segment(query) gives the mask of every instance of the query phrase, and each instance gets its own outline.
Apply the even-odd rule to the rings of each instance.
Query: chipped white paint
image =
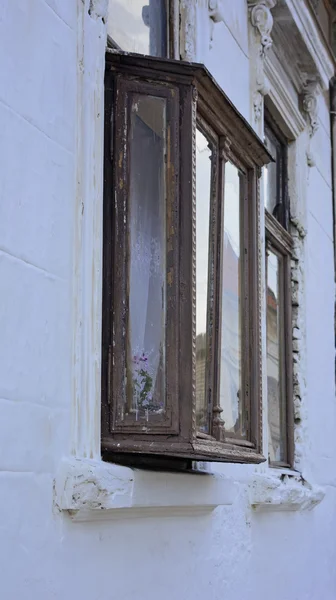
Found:
[[[101,356],[102,256],[103,156],[104,74],[105,67],[106,27],[102,19],[106,17],[107,2],[83,2],[78,0],[77,69],[77,169],[76,224],[74,240],[74,291],[73,295],[75,324],[74,331],[73,424],[72,450],[74,455],[91,459],[100,457],[100,406]]]
[[[195,60],[196,54],[196,5],[188,0],[180,0],[180,14],[181,18],[180,35],[180,50],[181,58],[188,61]]]
[[[283,475],[281,479],[277,476],[261,474],[256,474],[249,484],[249,496],[251,506],[258,511],[286,511],[311,510],[322,501],[325,495],[325,491],[319,486],[311,485],[298,476],[292,475]]]
[[[147,473],[105,464],[100,461],[100,379],[103,93],[106,3],[77,0],[3,0],[0,21],[0,156],[2,168],[0,191],[0,279],[2,283],[0,319],[0,487],[2,578],[2,597],[66,600],[71,595],[86,600],[108,600],[112,597],[146,600],[180,598],[252,598],[334,600],[335,581],[336,475],[334,360],[334,287],[330,169],[326,165],[330,152],[326,90],[332,69],[328,52],[302,0],[280,3],[290,6],[321,84],[317,116],[320,127],[311,140],[317,166],[309,170],[305,159],[310,135],[302,113],[295,110],[297,94],[302,92],[296,79],[291,86],[275,61],[268,70],[268,61],[275,48],[269,50],[264,63],[270,99],[287,123],[290,142],[290,193],[295,249],[292,276],[298,311],[293,317],[294,345],[298,367],[295,373],[296,467],[302,476],[270,470],[267,465],[212,464],[213,476]],[[248,45],[248,12],[246,0],[222,0],[226,20],[215,23],[211,49],[208,0],[181,0],[181,54],[188,59],[203,59],[226,93],[250,121],[250,60]],[[267,449],[267,398],[264,393],[264,445]],[[251,503],[264,509],[265,515],[250,507]],[[276,88],[277,72],[284,88]],[[295,512],[277,510],[285,507]]]
[[[101,19],[105,24],[107,20],[108,8],[108,0],[90,0],[89,9],[89,15],[93,18],[97,20],[97,19]]]
[[[55,506],[57,510],[65,510],[77,521],[115,518],[123,514],[128,518],[132,516],[151,515],[152,509],[161,509],[162,515],[202,513],[214,510],[217,506],[232,505],[237,497],[237,486],[230,478],[220,475],[201,473],[197,474],[161,473],[132,469],[102,462],[77,459],[61,462],[55,481]]]

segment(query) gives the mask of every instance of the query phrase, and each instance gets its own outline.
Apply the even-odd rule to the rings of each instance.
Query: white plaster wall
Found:
[[[222,4],[226,22],[221,21],[215,24],[209,19],[208,0],[199,0],[197,4],[196,19],[196,27],[195,60],[205,64],[230,99],[247,120],[249,119],[250,111],[249,96],[246,92],[249,88],[249,80],[250,76],[249,63],[248,34],[248,13],[246,0],[223,0]]]
[[[308,419],[306,429],[307,468],[314,481],[326,487],[326,498],[312,512],[255,514],[248,505],[247,480],[256,467],[240,465],[219,465],[212,468],[232,475],[238,483],[239,493],[234,506],[216,509],[212,514],[184,517],[119,518],[112,522],[74,523],[68,517],[53,511],[53,480],[59,459],[69,453],[72,393],[73,265],[72,254],[75,226],[77,88],[76,84],[77,4],[75,0],[2,0],[0,15],[0,409],[0,529],[1,599],[6,600],[76,600],[134,600],[211,599],[333,600],[336,596],[336,547],[334,541],[336,526],[336,467],[334,365],[334,288],[329,141],[325,109],[320,133],[315,139],[318,166],[309,170],[305,275],[306,279],[308,377],[307,382]],[[244,0],[227,1],[228,23],[215,25],[212,50],[207,49],[206,62],[226,92],[247,118],[249,114],[249,90],[246,11]],[[198,21],[198,35],[202,37],[202,24]]]

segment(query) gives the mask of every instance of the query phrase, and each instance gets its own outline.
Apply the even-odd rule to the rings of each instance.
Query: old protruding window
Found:
[[[102,450],[104,458],[134,462],[138,459],[213,460],[262,462],[260,425],[261,421],[259,272],[260,262],[258,247],[259,182],[260,168],[271,159],[266,148],[201,65],[109,52],[106,66],[103,307]]]
[[[274,466],[292,466],[293,454],[292,344],[291,297],[291,280],[290,269],[292,246],[292,239],[288,232],[289,216],[289,206],[287,188],[287,143],[268,114],[265,124],[265,142],[275,161],[265,167],[265,213],[266,235],[267,319],[267,374],[269,461]]]

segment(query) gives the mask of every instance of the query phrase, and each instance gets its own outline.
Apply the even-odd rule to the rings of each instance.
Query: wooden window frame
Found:
[[[105,101],[103,291],[102,392],[102,458],[137,464],[145,462],[160,464],[165,461],[182,462],[196,460],[260,463],[266,459],[262,456],[261,347],[260,268],[260,168],[272,159],[261,141],[218,86],[203,65],[107,51],[106,59]],[[167,214],[173,215],[174,223],[167,224],[171,237],[168,246],[173,248],[173,257],[167,274],[171,287],[170,308],[176,329],[169,347],[168,366],[174,418],[166,429],[142,431],[133,427],[116,426],[116,405],[126,391],[120,372],[124,372],[125,354],[122,337],[125,330],[123,318],[126,295],[125,270],[126,256],[124,238],[127,218],[120,207],[127,207],[128,180],[127,157],[121,149],[127,145],[124,108],[128,89],[137,89],[149,93],[152,88],[165,90],[172,103],[171,135],[172,149],[167,167],[171,183]],[[197,119],[212,130],[219,139],[218,172],[213,218],[218,220],[217,230],[223,227],[223,187],[226,160],[230,160],[245,173],[247,182],[244,206],[249,215],[244,250],[249,262],[245,293],[248,298],[248,316],[245,321],[249,338],[246,348],[246,361],[248,365],[248,379],[246,386],[250,400],[250,441],[232,440],[227,436],[220,416],[221,408],[215,400],[212,407],[211,436],[199,435],[196,429],[195,398],[195,201],[195,140]],[[213,309],[218,323],[220,316],[219,294],[221,273],[216,266],[221,263],[220,235],[215,234],[212,244],[212,267],[216,277]],[[213,346],[216,350],[211,356],[209,367],[209,381],[212,388],[212,398],[218,398],[219,373],[218,361],[214,360],[220,341],[220,329],[217,324],[214,328]]]
[[[217,146],[213,160],[216,164],[212,176],[211,193],[210,209],[213,227],[210,232],[209,255],[209,273],[214,272],[213,280],[209,275],[208,286],[207,329],[208,334],[206,353],[207,358],[205,396],[211,399],[210,404],[212,408],[210,412],[209,433],[196,432],[199,439],[210,440],[214,437],[220,441],[227,441],[234,445],[252,449],[256,445],[252,440],[256,415],[252,409],[250,386],[251,373],[258,367],[252,358],[256,355],[248,351],[253,345],[252,338],[253,334],[249,328],[249,324],[256,318],[251,305],[252,288],[249,283],[250,274],[254,273],[254,264],[250,258],[252,254],[249,250],[254,243],[249,233],[254,231],[253,220],[253,211],[249,205],[247,190],[251,174],[239,155],[232,152],[226,139],[219,136],[215,130],[211,128],[205,117],[198,113],[197,120],[197,127]],[[236,437],[233,433],[225,431],[225,424],[221,417],[223,410],[219,403],[221,344],[222,324],[222,286],[223,264],[224,217],[224,207],[225,195],[224,191],[225,173],[225,165],[229,160],[239,171],[244,183],[240,189],[240,231],[242,242],[240,250],[242,262],[241,295],[242,306],[240,315],[243,344],[241,361],[242,371],[242,390],[245,400],[245,417],[248,424],[247,439]],[[248,294],[243,292],[249,290]]]
[[[265,130],[272,140],[276,142],[277,152],[276,161],[279,165],[279,171],[277,185],[277,196],[282,209],[279,215],[279,220],[265,209],[266,265],[265,269],[266,279],[266,292],[267,290],[267,265],[268,251],[272,250],[276,254],[282,258],[283,264],[282,273],[280,279],[280,314],[281,320],[280,341],[281,361],[284,367],[281,371],[282,403],[286,415],[285,448],[285,461],[269,461],[270,466],[279,468],[284,467],[292,468],[294,463],[294,415],[293,392],[293,352],[292,329],[292,296],[291,273],[291,261],[293,250],[293,240],[289,232],[290,210],[288,188],[287,150],[288,142],[268,111],[265,109]]]

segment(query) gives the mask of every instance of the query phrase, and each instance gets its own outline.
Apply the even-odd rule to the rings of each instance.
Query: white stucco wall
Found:
[[[78,111],[86,111],[85,103],[78,106],[78,27],[83,26],[83,0],[3,0],[0,10],[0,420],[0,532],[1,596],[4,600],[71,600],[97,600],[212,599],[333,600],[336,596],[336,445],[335,438],[336,418],[334,376],[334,285],[330,142],[326,100],[320,97],[320,128],[312,141],[317,166],[307,169],[307,190],[305,254],[306,349],[307,355],[306,419],[304,425],[305,477],[325,488],[325,499],[311,511],[259,513],[250,508],[248,497],[248,483],[255,470],[265,471],[268,466],[215,465],[211,468],[236,480],[239,494],[232,506],[218,508],[211,513],[185,516],[148,515],[131,519],[123,513],[111,521],[74,523],[69,516],[53,509],[53,483],[60,460],[69,454],[73,443],[71,428],[73,413],[74,250],[77,213],[76,208]],[[197,60],[204,61],[247,119],[250,115],[247,10],[245,0],[226,0],[227,22],[215,24],[211,51],[208,42],[208,19],[202,19],[202,6],[197,20]]]

